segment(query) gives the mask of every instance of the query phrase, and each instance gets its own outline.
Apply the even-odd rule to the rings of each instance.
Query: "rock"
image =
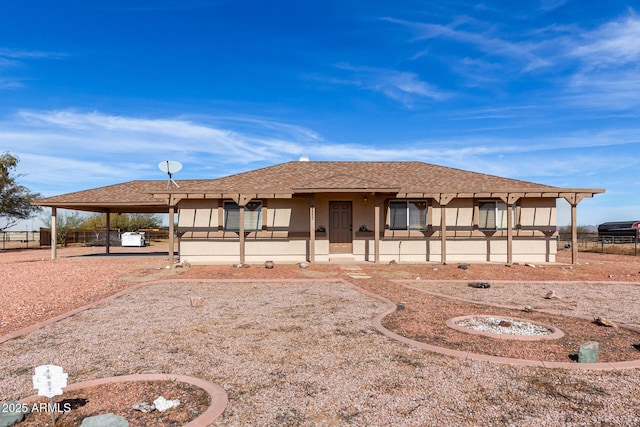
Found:
[[[440,270],[436,267],[434,267],[433,270],[434,272]]]
[[[248,264],[240,263],[238,264],[234,264],[233,267],[236,268],[250,268],[250,265]]]
[[[469,268],[469,264],[464,263],[460,263],[459,265],[458,263],[458,268],[460,269],[467,270]]]
[[[530,263],[526,263],[525,266],[532,268],[536,268],[536,265]]]
[[[23,406],[19,403],[15,401],[8,401],[6,402],[0,403],[0,427],[7,427],[12,426],[20,422],[24,419],[24,415],[29,412],[28,408]]]
[[[512,325],[512,323],[506,320],[501,320],[498,325],[502,327],[511,327]]]
[[[147,403],[148,402],[145,402],[141,403],[135,404],[131,407],[135,410],[145,413],[151,412],[155,410],[155,405]]]
[[[533,307],[529,305],[525,305],[523,311],[524,309],[524,311],[529,313],[534,311]]]
[[[472,282],[467,285],[470,287],[484,289],[486,289],[490,287],[490,284],[487,282]]]
[[[305,269],[309,267],[309,264],[305,263],[306,262],[302,262],[298,264],[300,268],[301,268]]]
[[[598,325],[601,326],[609,327],[618,328],[617,324],[605,317],[600,316],[596,318],[593,322],[593,323]]]
[[[81,427],[129,427],[129,424],[125,418],[119,415],[111,414],[101,414],[103,415],[92,416],[84,418],[81,424]]]
[[[400,310],[404,310],[405,308],[405,303],[401,302],[397,305],[397,309],[398,311]]]
[[[561,297],[554,291],[556,290],[551,290],[543,297],[546,299],[550,299],[555,298],[560,299]]]
[[[159,412],[163,412],[179,405],[180,403],[179,399],[173,400],[169,400],[165,399],[162,395],[156,399],[153,403],[155,407]]]
[[[206,301],[203,297],[197,296],[192,296],[190,299],[191,306],[194,307],[201,307],[205,305]]]
[[[391,266],[396,265],[396,261],[394,260],[390,260],[392,261],[388,261],[390,262],[387,264]]]
[[[596,363],[598,359],[599,347],[599,343],[594,341],[590,341],[581,345],[579,349],[578,358],[578,363]]]
[[[76,409],[85,405],[89,402],[89,400],[84,398],[70,398],[68,399],[64,399],[59,402],[60,407],[67,408],[71,410]]]
[[[265,268],[269,269],[273,269],[275,265],[273,261],[266,261],[265,264]]]

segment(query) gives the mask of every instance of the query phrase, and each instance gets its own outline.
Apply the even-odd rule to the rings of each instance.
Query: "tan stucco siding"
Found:
[[[302,239],[289,239],[285,240],[263,240],[247,241],[245,247],[245,262],[254,262],[261,263],[267,260],[271,260],[275,262],[301,262],[306,260],[308,243]],[[180,254],[181,260],[185,260],[192,264],[223,263],[237,263],[240,253],[238,240],[183,240],[180,244]]]
[[[520,204],[520,209],[521,215],[520,220],[520,224],[524,227],[532,226],[537,227],[556,227],[556,199],[546,198],[544,199],[523,199]]]
[[[328,236],[329,220],[329,201],[350,201],[352,206],[353,254],[354,261],[375,261],[374,220],[375,197],[369,196],[365,203],[363,193],[316,194],[313,198],[267,199],[263,201],[263,229],[256,232],[247,233],[245,247],[245,262],[263,262],[268,259],[277,262],[302,262],[309,258],[310,202],[315,206],[315,227],[324,226],[327,232],[317,232],[315,238],[315,260],[322,263],[330,260]],[[429,205],[428,230],[389,230],[389,208],[381,209],[380,262],[442,262],[441,215],[446,212],[447,235],[446,240],[447,262],[507,262],[507,230],[486,232],[475,227],[478,199],[454,199],[442,208],[435,200],[427,200]],[[180,204],[179,227],[184,236],[180,244],[180,256],[192,263],[237,262],[240,253],[238,233],[221,231],[219,220],[224,200],[185,200]],[[555,262],[556,242],[554,235],[556,220],[556,200],[552,198],[522,199],[516,203],[512,251],[514,262]],[[370,232],[358,232],[363,224]]]
[[[309,232],[309,205],[305,202],[301,200],[291,199],[271,199],[266,201],[267,211],[266,225],[268,230],[286,230],[290,232]]]
[[[191,228],[218,228],[218,200],[185,200],[180,203],[179,208],[179,216],[178,227],[184,230]]]

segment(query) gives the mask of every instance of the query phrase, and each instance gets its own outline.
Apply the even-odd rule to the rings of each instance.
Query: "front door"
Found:
[[[348,201],[333,201],[329,203],[330,216],[329,223],[329,249],[330,253],[353,253],[352,239],[352,202]]]

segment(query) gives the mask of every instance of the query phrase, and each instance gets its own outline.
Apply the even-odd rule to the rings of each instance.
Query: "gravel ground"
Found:
[[[263,268],[235,269],[227,266],[166,270],[164,257],[74,258],[70,256],[87,249],[60,250],[61,260],[48,260],[48,252],[1,252],[0,291],[10,307],[2,310],[2,335],[145,280],[170,279],[144,287],[77,315],[0,344],[0,400],[20,398],[32,394],[31,377],[35,366],[49,362],[63,367],[71,382],[135,373],[171,373],[195,376],[220,384],[229,394],[229,406],[215,425],[262,426],[284,425],[463,426],[536,426],[565,425],[640,426],[640,370],[606,371],[563,370],[513,366],[453,358],[417,350],[386,338],[371,328],[370,319],[385,309],[386,304],[355,289],[344,281],[381,288],[392,280],[513,280],[513,284],[500,294],[494,286],[491,302],[519,305],[530,296],[519,280],[552,281],[566,302],[553,308],[561,314],[593,313],[587,306],[598,306],[615,321],[638,325],[638,285],[631,284],[640,280],[640,260],[625,256],[581,254],[581,264],[571,268],[561,265],[538,267],[491,265],[472,265],[467,271],[449,266],[361,266],[375,278],[353,280],[337,266],[314,266],[308,269],[279,265],[271,271]],[[466,288],[424,284],[431,291],[459,296]],[[603,285],[583,288],[560,287],[564,281],[599,281]],[[200,296],[207,302],[201,307],[190,306],[190,297]]]

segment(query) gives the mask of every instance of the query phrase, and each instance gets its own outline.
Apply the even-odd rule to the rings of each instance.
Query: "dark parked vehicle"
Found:
[[[609,222],[603,223],[598,226],[598,235],[600,238],[611,237],[629,237],[634,238],[638,236],[638,229],[640,226],[640,221],[620,221],[618,222]]]

